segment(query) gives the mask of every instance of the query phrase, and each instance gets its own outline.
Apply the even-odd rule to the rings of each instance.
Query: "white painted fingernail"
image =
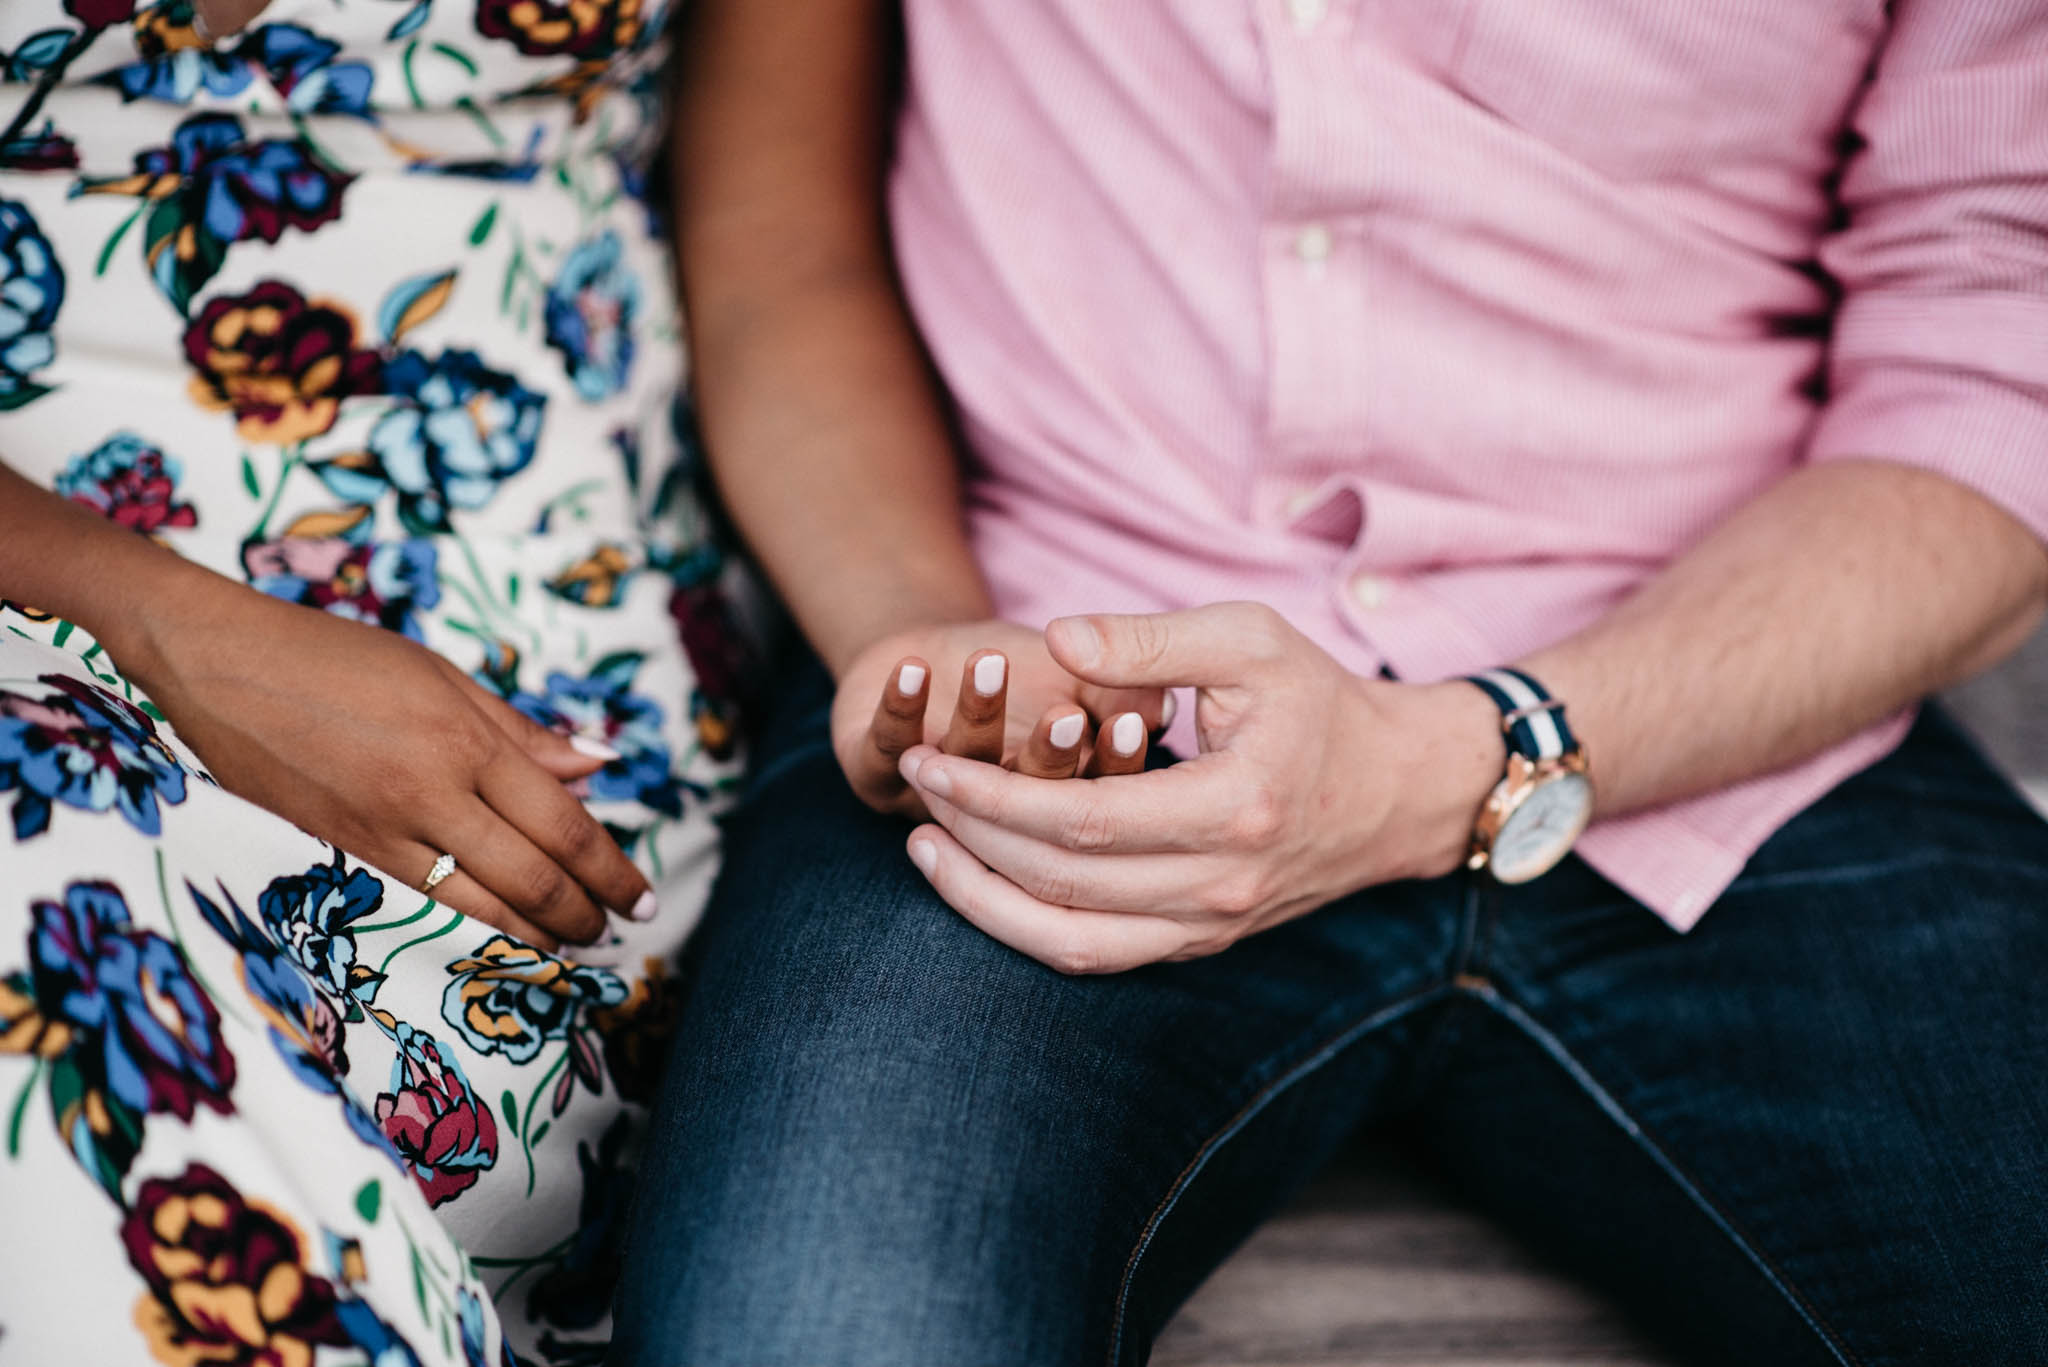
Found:
[[[1084,714],[1076,713],[1062,717],[1055,721],[1049,729],[1049,738],[1053,746],[1063,750],[1072,748],[1078,744],[1081,738],[1084,726]]]
[[[629,913],[631,919],[637,922],[645,922],[654,918],[658,910],[657,900],[654,892],[650,889],[643,892],[635,902]]]
[[[1001,654],[992,654],[983,657],[976,662],[973,672],[973,680],[976,691],[983,696],[993,696],[1002,688],[1006,672],[1006,660]]]
[[[905,696],[914,696],[923,685],[927,674],[925,667],[913,664],[906,664],[901,667],[897,681],[899,693]]]
[[[1177,714],[1178,707],[1177,696],[1174,692],[1169,690],[1164,694],[1162,708],[1160,725],[1162,730],[1170,726]]]
[[[928,879],[934,874],[938,861],[939,855],[935,845],[930,840],[921,840],[911,844],[910,853],[912,860]]]
[[[1116,753],[1123,756],[1135,755],[1144,739],[1144,728],[1142,719],[1138,713],[1126,713],[1118,716],[1112,725],[1112,746]]]
[[[623,758],[621,753],[608,745],[581,735],[575,735],[568,738],[572,748],[580,753],[609,763]]]

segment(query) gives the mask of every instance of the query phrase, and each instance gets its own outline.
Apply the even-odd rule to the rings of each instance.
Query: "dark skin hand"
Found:
[[[0,464],[0,581],[6,597],[34,604],[83,626],[157,706],[222,786],[416,887],[444,850],[457,858],[459,870],[432,889],[436,900],[551,952],[566,942],[589,943],[606,933],[606,913],[647,916],[655,910],[648,882],[565,785],[597,771],[605,756],[537,725],[436,654],[395,633],[281,601],[212,572],[29,482]]]

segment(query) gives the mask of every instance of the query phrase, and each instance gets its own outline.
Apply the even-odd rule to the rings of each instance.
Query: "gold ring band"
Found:
[[[437,858],[419,888],[423,893],[431,893],[435,887],[453,873],[456,869],[456,862],[453,856],[443,852]]]

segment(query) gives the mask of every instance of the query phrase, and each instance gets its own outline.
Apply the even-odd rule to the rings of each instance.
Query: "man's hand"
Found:
[[[1406,685],[1357,678],[1263,605],[1234,603],[1160,615],[1070,617],[1049,625],[1044,640],[1053,665],[1102,690],[1196,685],[1200,756],[1170,768],[1082,783],[1050,783],[919,745],[903,754],[900,771],[935,819],[909,836],[909,853],[945,900],[988,934],[1066,973],[1109,972],[1214,953],[1248,935],[1370,884],[1447,873],[1461,862],[1477,808],[1503,768],[1498,714],[1480,691],[1461,683]]]
[[[871,807],[923,819],[927,808],[898,771],[904,752],[921,747],[1013,768],[1020,774],[1042,779],[1070,778],[1083,769],[1106,774],[1134,772],[1143,767],[1145,735],[1171,721],[1169,698],[1157,687],[1100,685],[1077,676],[1054,661],[1041,634],[1012,622],[982,621],[902,631],[871,644],[852,661],[839,680],[831,719],[835,752],[857,795]]]

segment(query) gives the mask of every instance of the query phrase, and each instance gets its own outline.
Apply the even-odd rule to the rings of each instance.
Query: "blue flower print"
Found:
[[[48,387],[32,380],[33,373],[53,363],[56,351],[52,330],[65,294],[65,276],[50,243],[26,207],[17,201],[0,200],[0,412],[20,406],[48,392]]]
[[[595,403],[622,390],[627,382],[634,354],[633,327],[641,306],[640,283],[624,259],[622,240],[610,229],[576,246],[567,256],[556,279],[548,291],[545,308],[546,343],[562,352],[569,377],[582,397]]]
[[[420,1359],[393,1327],[366,1302],[357,1298],[337,1298],[334,1307],[335,1318],[354,1345],[367,1355],[366,1367],[421,1367]]]
[[[598,800],[637,802],[671,818],[682,813],[681,782],[673,772],[671,753],[662,734],[664,712],[659,702],[631,691],[631,683],[644,657],[625,651],[599,660],[584,679],[556,671],[547,676],[545,694],[517,691],[508,697],[513,706],[538,724],[561,733],[595,739],[618,751],[620,756],[577,785],[579,795]]]
[[[242,549],[243,566],[252,586],[266,594],[353,620],[397,631],[416,641],[425,639],[415,610],[432,608],[440,601],[436,548],[431,540],[415,538],[397,542],[374,542],[368,539],[372,521],[368,508],[357,508],[343,514],[308,514],[275,540],[246,542]]]
[[[279,242],[287,228],[309,233],[341,216],[343,193],[353,178],[322,163],[306,144],[291,138],[248,142],[240,119],[227,113],[203,113],[183,120],[166,146],[147,148],[135,155],[133,172],[126,176],[80,180],[72,191],[74,195],[111,194],[137,197],[154,204],[144,229],[143,251],[153,279],[181,313],[219,269],[231,244],[246,241]]]
[[[32,906],[31,973],[35,997],[43,1012],[70,1025],[91,1057],[85,1068],[88,1088],[103,1087],[107,1097],[136,1114],[167,1113],[189,1122],[199,1104],[228,1115],[236,1065],[221,1035],[217,1009],[191,976],[179,947],[160,935],[134,925],[122,892],[107,882],[73,882],[61,902],[39,901]]]
[[[285,99],[287,109],[296,114],[340,114],[371,118],[369,99],[374,81],[374,71],[363,62],[335,62],[340,45],[294,24],[273,24],[255,30],[240,46],[241,54],[262,68],[273,85]]]
[[[182,476],[182,464],[146,440],[123,431],[108,438],[96,448],[72,459],[54,480],[54,491],[122,526],[147,534],[166,528],[190,528],[197,524],[197,512],[190,504],[177,501],[177,485]]]
[[[474,351],[452,350],[431,361],[409,350],[386,364],[385,385],[398,402],[375,423],[369,435],[367,458],[337,460],[316,467],[331,491],[351,503],[370,505],[387,489],[396,491],[401,522],[416,535],[449,530],[452,509],[480,509],[491,500],[500,484],[532,462],[545,412],[546,397],[524,387],[513,376],[487,368]]]
[[[160,802],[175,805],[186,799],[186,774],[180,762],[159,737],[152,719],[130,703],[68,676],[46,674],[39,682],[58,690],[39,699],[0,689],[0,791],[17,790],[11,816],[16,839],[24,840],[43,833],[50,824],[53,803],[92,812],[116,810],[138,830],[152,837],[161,833]]]
[[[382,905],[383,882],[364,868],[349,869],[339,851],[332,863],[315,865],[303,873],[281,876],[273,880],[258,897],[259,914],[275,942],[316,981],[338,997],[352,993],[357,946],[351,927]]]
[[[532,1060],[547,1042],[567,1038],[590,1007],[616,1006],[630,995],[625,981],[607,970],[575,964],[498,934],[472,954],[447,965],[452,978],[443,994],[442,1017],[479,1054],[500,1054],[516,1065]]]
[[[150,99],[186,105],[202,92],[220,99],[242,94],[260,71],[283,98],[287,109],[296,114],[335,113],[370,118],[369,98],[375,74],[362,62],[335,62],[341,46],[296,24],[271,24],[252,29],[229,46],[217,47],[201,42],[191,30],[191,0],[172,0],[154,7],[137,27],[136,42],[142,58],[94,79],[119,89],[124,100]]]
[[[342,1081],[349,1071],[342,1012],[305,968],[257,925],[222,887],[226,909],[188,882],[185,889],[208,926],[238,952],[244,988],[266,1022],[273,1046],[294,1075],[313,1092],[338,1098],[346,1122],[362,1141],[399,1163],[399,1155],[371,1115]]]

